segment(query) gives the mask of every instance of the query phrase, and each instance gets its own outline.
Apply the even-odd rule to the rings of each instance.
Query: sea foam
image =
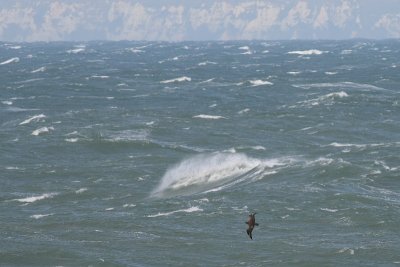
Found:
[[[85,48],[75,48],[77,49],[73,49],[67,50],[67,53],[71,54],[75,54],[85,51]]]
[[[54,215],[53,213],[49,214],[39,214],[31,215],[30,218],[36,219],[40,219],[46,217]]]
[[[52,198],[58,194],[56,193],[47,193],[37,196],[28,197],[19,199],[14,199],[14,201],[16,201],[24,203],[31,203],[42,200],[50,198]]]
[[[15,58],[12,58],[8,60],[1,62],[0,65],[5,65],[7,64],[19,62],[20,59],[17,57],[13,57]]]
[[[32,121],[36,122],[40,120],[41,119],[46,118],[47,117],[43,114],[38,114],[40,115],[36,115],[29,118],[20,123],[19,124],[19,125],[23,125],[31,123]]]
[[[203,192],[207,192],[218,191],[224,188],[229,187],[235,184],[260,178],[267,174],[271,174],[271,167],[280,166],[286,164],[278,160],[261,160],[249,157],[241,153],[226,153],[216,152],[218,153],[204,154],[197,155],[184,160],[178,164],[173,166],[166,171],[159,184],[150,195],[156,197],[169,197],[181,195],[190,195]]]
[[[274,84],[268,81],[258,80],[251,80],[249,81],[251,85],[255,87],[256,86],[268,85],[272,85]]]
[[[32,71],[31,72],[31,73],[44,72],[46,69],[46,67],[41,67]]]
[[[184,212],[189,213],[202,211],[204,210],[196,206],[194,206],[187,209],[182,209],[169,212],[163,212],[165,213],[160,212],[157,214],[152,215],[148,215],[147,217],[152,218],[162,216],[168,216],[173,214],[176,213]]]
[[[211,120],[226,119],[225,117],[216,115],[212,115],[200,114],[201,115],[196,115],[192,117],[194,118],[207,119]]]
[[[165,83],[163,84],[167,83],[182,82],[187,81],[191,81],[191,78],[186,76],[182,76],[184,77],[181,77],[173,79],[161,81],[160,83]]]
[[[289,54],[306,55],[320,55],[324,53],[327,53],[327,51],[323,51],[315,49],[310,49],[312,50],[296,51],[291,51],[287,53]]]
[[[37,129],[32,132],[31,135],[38,136],[45,133],[49,133],[51,131],[49,130],[54,130],[54,127],[43,127],[38,129]]]

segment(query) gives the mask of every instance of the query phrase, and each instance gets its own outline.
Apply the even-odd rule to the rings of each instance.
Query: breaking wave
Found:
[[[312,50],[296,51],[291,51],[287,53],[289,54],[306,55],[320,55],[324,53],[328,53],[326,51],[322,51],[315,49],[310,49]]]
[[[15,58],[12,58],[8,60],[1,62],[0,65],[5,65],[7,64],[19,62],[20,59],[17,57],[13,57]]]
[[[184,76],[182,77],[176,78],[168,80],[160,81],[160,83],[165,83],[163,84],[169,83],[180,82],[189,81],[190,83],[191,79],[192,78]]]
[[[159,184],[151,193],[151,197],[168,197],[188,195],[218,191],[232,186],[239,183],[250,182],[262,178],[266,175],[271,174],[276,172],[273,167],[281,166],[286,164],[285,162],[277,159],[267,160],[262,160],[249,157],[241,153],[227,153],[217,152],[215,153],[197,155],[184,160],[166,171]]]
[[[186,212],[184,213],[200,212],[204,210],[196,206],[194,206],[186,209],[182,209],[169,212],[160,212],[157,214],[151,215],[147,215],[147,217],[152,218],[162,216],[168,216],[177,213]]]
[[[201,115],[196,115],[192,117],[195,118],[206,119],[215,120],[222,119],[226,119],[225,117],[216,115],[212,115],[200,114]]]

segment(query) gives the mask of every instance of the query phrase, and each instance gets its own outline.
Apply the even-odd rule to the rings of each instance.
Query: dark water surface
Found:
[[[166,43],[148,42],[120,42],[0,44],[0,266],[395,266],[400,264],[400,103],[400,41],[353,41],[211,42]],[[253,232],[253,240],[247,238],[245,221],[249,212],[257,212],[258,227]]]

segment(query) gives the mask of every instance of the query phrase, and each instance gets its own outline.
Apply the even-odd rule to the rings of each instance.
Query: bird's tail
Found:
[[[251,240],[252,238],[252,232],[249,230],[247,230],[247,233],[250,238]]]

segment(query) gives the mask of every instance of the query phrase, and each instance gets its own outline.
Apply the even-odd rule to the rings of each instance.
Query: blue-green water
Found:
[[[394,266],[400,264],[400,115],[400,41],[353,41],[211,42],[163,43],[151,42],[120,42],[0,44],[0,266]],[[249,212],[257,212],[256,218],[258,225],[253,232],[253,241],[246,234],[246,222]]]

